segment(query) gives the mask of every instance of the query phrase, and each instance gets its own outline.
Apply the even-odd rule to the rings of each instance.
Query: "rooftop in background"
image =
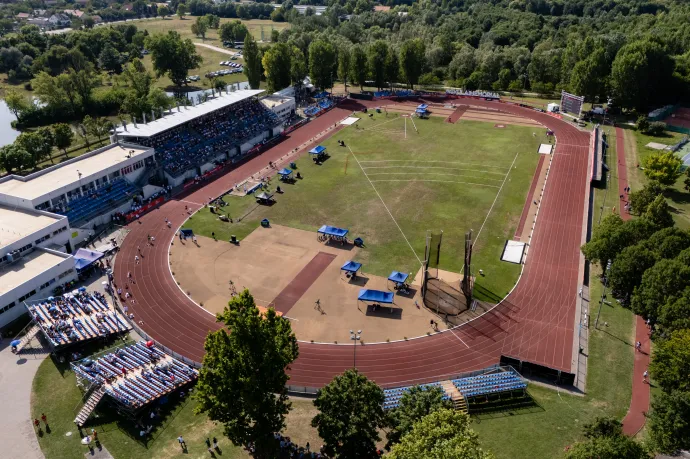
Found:
[[[277,95],[277,93],[263,98],[262,97],[261,101],[266,107],[270,109],[276,105],[280,105],[287,102],[291,100],[292,98],[285,96]]]
[[[0,268],[0,296],[5,294],[59,264],[71,256],[66,254],[60,255],[59,254],[38,249],[23,257],[15,263],[11,264],[7,264]]]
[[[23,238],[49,226],[60,219],[58,216],[53,217],[44,213],[32,212],[21,209],[11,209],[0,205],[0,249],[1,249]]]
[[[129,145],[112,144],[99,151],[84,155],[66,163],[23,177],[12,175],[6,180],[0,182],[0,193],[21,199],[30,200],[36,199],[50,192],[72,184],[77,184],[81,179],[87,183],[90,176],[120,163],[150,152],[150,149],[140,148]]]
[[[240,90],[227,94],[223,94],[200,104],[194,106],[180,107],[179,111],[174,107],[171,113],[165,115],[157,120],[148,122],[147,124],[137,123],[136,127],[131,123],[127,125],[126,130],[120,125],[117,129],[117,133],[121,138],[134,137],[150,137],[175,127],[202,116],[252,97],[264,92],[263,90]]]

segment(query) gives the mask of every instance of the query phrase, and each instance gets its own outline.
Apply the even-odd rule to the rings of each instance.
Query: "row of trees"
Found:
[[[196,392],[199,413],[206,413],[210,419],[223,424],[225,435],[236,445],[253,446],[254,456],[260,458],[278,458],[278,447],[273,434],[285,428],[285,418],[291,407],[287,393],[288,376],[285,371],[298,355],[298,345],[289,321],[278,316],[272,308],[261,315],[250,293],[246,290],[233,298],[218,319],[228,327],[208,335],[205,344],[205,355]],[[389,428],[387,447],[391,449],[390,458],[402,459],[466,457],[480,459],[490,459],[494,456],[481,450],[477,435],[469,428],[470,420],[466,414],[452,410],[448,401],[443,400],[441,388],[423,389],[416,387],[402,397],[399,408],[387,413],[383,410],[384,395],[381,388],[355,370],[347,370],[318,392],[313,404],[319,410],[311,422],[324,442],[324,450],[329,456],[347,459],[365,459],[378,457],[376,445],[380,438],[379,429]]]

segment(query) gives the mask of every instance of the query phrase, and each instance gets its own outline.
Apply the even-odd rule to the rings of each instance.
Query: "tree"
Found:
[[[403,43],[400,50],[400,65],[401,71],[408,85],[412,88],[418,83],[420,75],[423,73],[425,62],[425,47],[423,41],[417,37],[416,39],[408,40]]]
[[[416,422],[410,432],[403,436],[400,443],[394,445],[389,455],[390,459],[491,459],[495,456],[489,452],[481,450],[478,435],[469,427],[470,419],[468,415],[458,411],[447,409],[440,409],[424,417]]]
[[[657,196],[653,202],[649,204],[646,211],[644,212],[643,217],[659,228],[663,228],[670,227],[674,225],[673,217],[669,209],[670,208],[663,195]]]
[[[89,135],[96,137],[99,143],[100,143],[103,138],[107,138],[113,126],[112,122],[106,118],[93,118],[88,115],[84,117],[84,118],[82,123],[86,129]]]
[[[666,339],[658,340],[655,346],[653,358],[649,367],[650,373],[654,380],[662,389],[668,393],[675,390],[690,392],[690,329],[683,329],[672,332],[670,336]]]
[[[660,195],[663,193],[664,188],[657,180],[649,180],[640,191],[633,191],[629,193],[629,199],[631,210],[635,214],[640,215],[646,211],[648,206]]]
[[[305,57],[301,50],[297,47],[293,46],[291,50],[292,53],[291,62],[290,74],[292,83],[296,85],[301,85],[303,82],[307,72]]]
[[[244,72],[247,77],[251,89],[258,89],[260,85],[261,73],[261,55],[257,44],[252,35],[248,33],[244,37],[244,57],[245,63],[244,68]]]
[[[29,109],[29,104],[26,98],[21,94],[17,91],[11,89],[5,90],[5,101],[9,110],[13,113],[16,118],[19,119],[22,113]]]
[[[19,144],[15,143],[16,144],[11,144],[0,147],[0,165],[9,173],[20,170],[26,167],[30,167],[32,163],[31,155],[23,148]]]
[[[666,453],[673,454],[682,449],[690,449],[690,392],[684,391],[674,391],[670,393],[663,392],[653,397],[649,417],[649,428],[651,440],[656,450]]]
[[[649,129],[650,122],[649,121],[646,115],[640,115],[637,120],[636,125],[636,127],[639,132],[646,133]]]
[[[351,58],[350,47],[347,45],[342,45],[338,50],[338,62],[337,71],[338,79],[343,82],[345,91],[347,94],[347,87],[348,79],[350,71],[351,63]]]
[[[43,160],[49,156],[52,148],[51,140],[45,131],[40,130],[33,132],[25,132],[19,135],[15,141],[16,145],[29,154],[30,158],[30,163],[25,165],[34,168]]]
[[[157,11],[158,16],[159,16],[164,18],[170,15],[171,13],[170,9],[167,6],[163,5],[159,5]]]
[[[1,48],[0,51],[0,73],[8,73],[9,71],[18,67],[23,57],[23,54],[17,47]]]
[[[615,213],[604,218],[599,226],[594,229],[593,234],[589,242],[581,247],[582,252],[588,260],[594,263],[599,263],[602,267],[606,266],[608,260],[614,261],[624,248],[631,246],[641,241],[646,239],[654,233],[657,228],[645,219],[636,219],[625,222]]]
[[[369,45],[368,52],[368,65],[370,74],[376,87],[380,90],[385,86],[386,64],[388,57],[389,50],[388,43],[383,40],[378,40]]]
[[[583,433],[586,438],[615,437],[623,434],[622,423],[615,418],[597,417],[592,423],[588,423],[583,426]]]
[[[91,29],[95,26],[95,21],[93,17],[89,15],[85,15],[81,18],[83,26],[87,29]]]
[[[330,43],[323,40],[317,39],[312,42],[309,46],[309,73],[313,84],[320,89],[324,89],[332,87],[333,80],[336,62],[336,55],[334,46]]]
[[[246,36],[249,34],[247,27],[244,24],[237,20],[235,20],[225,23],[220,26],[219,35],[222,41],[227,42],[244,41]]]
[[[285,43],[278,43],[271,46],[268,50],[263,53],[262,61],[266,80],[267,88],[270,93],[280,90],[289,86],[291,82],[291,59],[292,55],[290,47]]]
[[[170,31],[165,34],[156,34],[149,36],[146,40],[146,48],[151,51],[153,66],[157,76],[168,75],[172,82],[179,87],[186,83],[189,70],[199,67],[203,60],[197,53],[193,42],[189,39],[182,39],[177,31]]]
[[[106,71],[111,72],[118,74],[122,72],[122,58],[120,54],[112,45],[108,43],[103,49],[99,57],[99,64],[100,68]]]
[[[64,123],[60,123],[52,125],[53,138],[55,147],[62,149],[66,159],[67,156],[66,149],[71,146],[74,138],[74,133],[68,124]]]
[[[218,318],[227,328],[208,334],[205,343],[205,353],[196,392],[198,402],[197,413],[206,413],[212,421],[222,423],[224,427],[224,434],[236,445],[248,446],[252,442],[255,446],[255,458],[276,458],[276,444],[273,434],[285,428],[285,417],[290,408],[286,385],[289,378],[285,370],[298,357],[298,345],[289,320],[278,316],[272,307],[263,316],[256,306],[252,296],[246,289],[231,300]]]
[[[280,37],[280,32],[276,29],[272,29],[271,32],[271,41],[272,43],[276,43],[279,41]]]
[[[336,377],[326,386],[318,391],[314,404],[319,411],[312,421],[312,426],[317,428],[319,436],[324,440],[326,454],[346,458],[359,458],[364,459],[376,457],[376,444],[380,439],[377,430],[385,426],[385,415],[383,409],[384,394],[380,387],[356,371],[351,369]]]
[[[682,174],[681,169],[683,165],[683,160],[670,151],[663,152],[654,152],[643,160],[644,172],[648,179],[657,181],[663,185],[672,186]]]
[[[177,7],[177,15],[180,19],[184,19],[184,17],[187,12],[187,8],[185,4],[183,3],[179,3]]]
[[[203,40],[209,27],[209,24],[206,17],[197,17],[196,21],[192,24],[191,29],[192,33],[197,36],[200,36]]]
[[[635,440],[624,435],[609,437],[600,437],[577,443],[565,454],[565,459],[590,459],[594,458],[601,459],[619,459],[623,458],[630,459],[649,459],[649,456],[643,447]]]
[[[426,387],[414,386],[409,391],[405,392],[399,402],[399,406],[388,413],[388,423],[391,429],[387,434],[387,448],[399,442],[401,438],[412,430],[413,425],[423,417],[441,409],[448,409],[452,408],[451,401],[443,399],[444,391],[438,387]]]
[[[172,99],[160,88],[151,88],[146,98],[147,103],[152,109],[157,110],[165,110],[171,107]]]
[[[220,17],[216,15],[212,14],[205,14],[204,18],[207,24],[208,28],[214,29],[218,29],[220,25]]]
[[[220,78],[216,78],[213,82],[213,87],[216,91],[219,95],[220,94],[227,88],[227,84],[224,80]]]
[[[608,277],[608,283],[615,295],[627,302],[634,291],[635,287],[639,285],[646,270],[652,267],[656,263],[657,259],[656,255],[641,243],[623,249],[612,264]]]
[[[352,49],[351,56],[350,77],[353,83],[357,84],[362,91],[367,77],[367,56],[361,45],[355,45]]]
[[[665,259],[659,261],[652,267],[646,270],[643,276],[641,284],[635,289],[631,305],[634,312],[655,321],[658,316],[660,308],[666,303],[675,301],[685,288],[690,285],[690,266],[676,259]]]
[[[674,301],[670,301],[661,307],[657,324],[661,326],[666,332],[672,332],[676,330],[690,329],[690,287],[686,287],[680,296]]]
[[[463,79],[469,77],[474,71],[476,67],[475,53],[475,49],[468,45],[465,45],[458,50],[453,57],[449,65],[449,75],[452,80]]]

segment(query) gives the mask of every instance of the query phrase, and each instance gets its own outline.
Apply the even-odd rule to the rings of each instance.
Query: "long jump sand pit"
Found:
[[[299,340],[332,343],[349,343],[349,330],[362,330],[365,343],[399,340],[424,335],[432,330],[430,320],[440,321],[422,306],[418,285],[412,285],[410,295],[396,295],[392,311],[386,307],[374,311],[356,300],[361,288],[389,290],[387,278],[366,274],[366,264],[360,276],[353,281],[340,274],[341,266],[355,257],[359,249],[351,245],[327,244],[318,241],[316,232],[310,232],[277,225],[270,228],[258,228],[237,245],[198,236],[198,247],[188,240],[183,244],[176,238],[171,249],[171,268],[180,287],[196,302],[212,313],[221,312],[230,298],[233,286],[239,291],[246,287],[254,296],[258,305],[276,308],[292,321],[292,326]]]

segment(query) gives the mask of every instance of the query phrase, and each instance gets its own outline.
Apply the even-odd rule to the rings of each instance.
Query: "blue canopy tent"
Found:
[[[87,268],[100,259],[105,255],[101,252],[81,248],[74,254],[75,262],[75,267],[78,273],[79,272]]]
[[[356,278],[358,271],[362,268],[362,264],[357,262],[351,261],[347,261],[341,268],[341,273],[345,272],[346,276],[352,279]]]
[[[404,291],[402,290],[407,290],[407,281],[410,275],[405,273],[395,271],[394,270],[388,278],[388,280],[394,283],[394,289]]]
[[[319,145],[309,151],[309,154],[318,155],[325,153],[326,149],[326,147]]]
[[[358,296],[358,301],[367,303],[371,303],[374,308],[375,309],[382,304],[386,304],[390,305],[394,304],[394,293],[368,289],[361,289]],[[393,310],[391,305],[390,310],[391,314]],[[359,302],[358,304],[358,310],[359,308]]]
[[[417,108],[417,110],[421,110],[426,111],[426,110],[428,107],[428,105],[426,104],[420,104]]]
[[[332,239],[338,242],[344,243],[348,242],[346,237],[349,231],[348,229],[339,228],[326,225],[322,225],[317,232],[319,235],[319,241],[327,241]]]
[[[193,230],[189,229],[181,229],[180,232],[180,238],[181,240],[184,239],[192,238],[194,235]]]
[[[294,177],[292,177],[292,170],[287,168],[283,168],[277,172],[280,176],[280,180],[284,182],[290,182],[294,181]]]

